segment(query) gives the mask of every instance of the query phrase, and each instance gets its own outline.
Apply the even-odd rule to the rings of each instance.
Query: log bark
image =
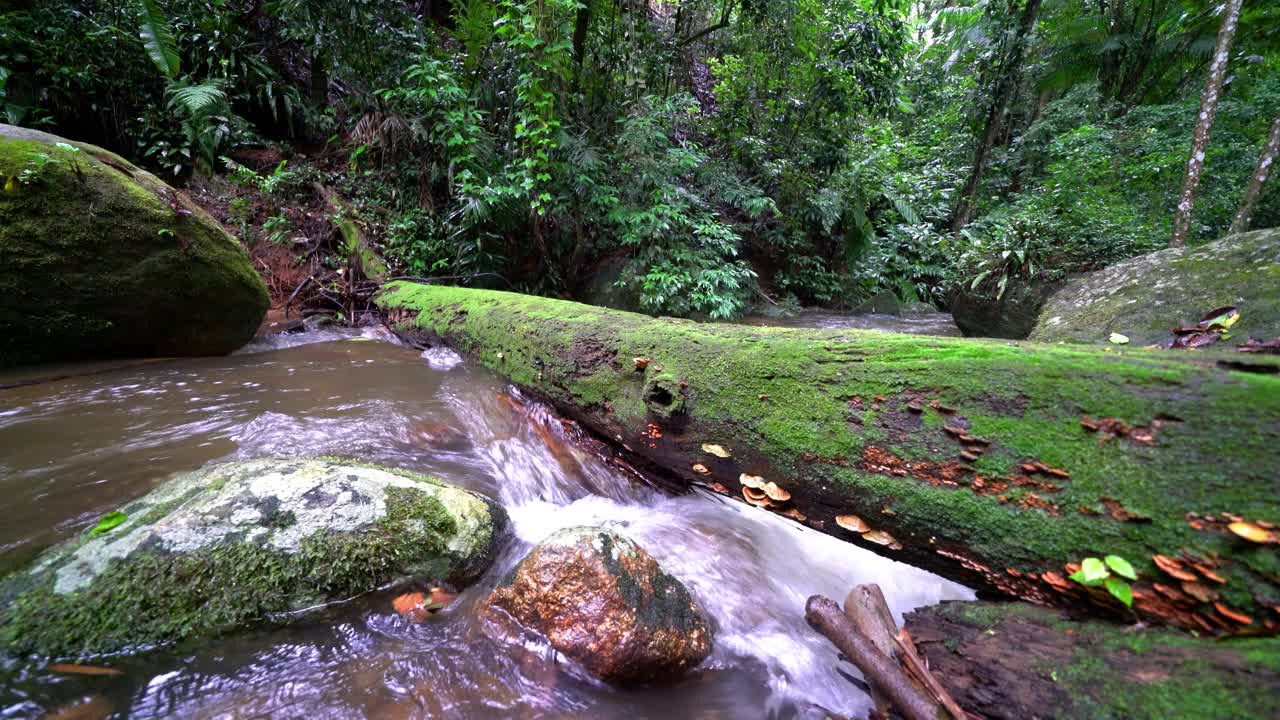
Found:
[[[884,656],[891,659],[897,659],[897,646],[894,638],[898,628],[889,610],[882,591],[877,584],[856,585],[846,597],[844,608],[845,614],[860,633],[873,643]],[[887,718],[892,706],[892,698],[875,685],[871,685],[871,696],[877,710]],[[916,688],[923,692],[923,688]]]
[[[1248,230],[1252,214],[1257,201],[1261,194],[1277,155],[1280,151],[1280,115],[1278,115],[1271,126],[1268,138],[1260,154],[1258,163],[1252,175],[1248,184],[1240,206],[1231,226],[1231,234],[1240,233]]]
[[[994,720],[1123,718],[1127,720],[1204,720],[1208,718],[1280,718],[1280,639],[1260,638],[1224,641],[1196,639],[1178,631],[1069,619],[1054,611],[1021,603],[955,602],[907,613],[905,624],[932,671],[966,711]]]
[[[809,598],[806,604],[806,621],[831,641],[847,659],[862,671],[871,685],[889,698],[893,706],[906,720],[946,720],[950,717],[944,708],[920,691],[891,656],[883,654],[874,642],[861,633],[833,600],[816,595]]]
[[[1190,232],[1195,197],[1204,165],[1210,133],[1215,118],[1225,76],[1231,48],[1239,18],[1242,0],[1226,0],[1223,22],[1218,34],[1213,57],[1207,78],[1184,179],[1184,184],[1174,219],[1171,247],[1183,247]]]
[[[510,293],[394,283],[377,299],[406,337],[430,344],[443,340],[558,408],[627,455],[629,461],[682,487],[699,484],[882,554],[994,593],[1128,618],[1131,612],[1105,592],[1066,579],[1083,558],[1119,554],[1137,567],[1134,612],[1148,620],[1222,634],[1280,631],[1280,577],[1274,545],[1251,543],[1228,531],[1233,519],[1280,524],[1280,358],[938,338],[852,330],[785,330],[662,319]],[[789,499],[760,501],[756,477],[775,484]]]

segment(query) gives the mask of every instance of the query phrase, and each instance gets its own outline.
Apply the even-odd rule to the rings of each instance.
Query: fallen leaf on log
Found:
[[[1240,521],[1236,521],[1229,524],[1228,528],[1231,532],[1240,537],[1251,542],[1261,544],[1273,544],[1280,543],[1280,537],[1275,533],[1262,528],[1253,523]]]
[[[731,455],[723,446],[716,444],[702,444],[701,449],[705,452],[717,457],[726,459],[731,457]]]
[[[1186,581],[1193,581],[1197,580],[1197,576],[1189,572],[1176,560],[1167,556],[1157,554],[1152,556],[1153,562],[1165,573],[1179,580]]]

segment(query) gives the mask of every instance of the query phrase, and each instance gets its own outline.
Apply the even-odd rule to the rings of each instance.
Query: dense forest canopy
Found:
[[[373,246],[400,276],[440,276],[477,285],[573,295],[601,277],[650,313],[734,317],[759,302],[850,307],[879,292],[944,305],[955,290],[1021,276],[1054,279],[1168,245],[1215,45],[1231,5],[1199,0],[583,0],[93,0],[0,4],[0,118],[108,147],[181,186],[224,176],[274,198],[264,211],[233,202],[227,212],[248,245],[284,245],[307,224],[290,202],[335,187],[349,204],[327,204],[328,212],[358,214]],[[1231,227],[1280,108],[1280,3],[1246,0],[1240,6],[1188,235],[1192,245],[1221,236]],[[1252,201],[1252,227],[1280,226],[1280,183],[1272,181]],[[262,146],[278,149],[287,164],[254,171],[242,153]]]

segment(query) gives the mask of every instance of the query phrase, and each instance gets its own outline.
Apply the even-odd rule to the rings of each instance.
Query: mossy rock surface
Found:
[[[649,553],[627,537],[603,528],[580,527],[561,530],[537,545],[489,597],[485,608],[492,628],[509,628],[509,619],[544,636],[555,649],[578,662],[592,674],[609,682],[632,683],[674,679],[703,661],[711,651],[713,638],[711,625],[683,583],[663,570]]]
[[[948,603],[908,613],[904,624],[935,675],[965,710],[992,720],[1023,720],[1033,718],[1076,720],[1260,720],[1280,717],[1280,638],[1215,639],[1195,638],[1172,630],[1094,621],[1073,621],[1054,611],[1022,603]]]
[[[218,355],[228,353],[251,339],[269,304],[268,292],[244,249],[202,210],[154,176],[101,148],[14,126],[0,124],[0,324],[6,331],[0,339],[0,367],[27,363],[116,356]]]
[[[1070,564],[1114,553],[1137,568],[1134,606],[1142,618],[1215,633],[1276,632],[1280,624],[1280,558],[1276,545],[1253,544],[1229,532],[1222,514],[1280,525],[1280,358],[1203,351],[1195,353],[918,336],[872,331],[765,328],[660,319],[532,296],[404,283],[391,285],[378,301],[403,331],[426,341],[440,337],[527,390],[543,397],[628,453],[635,464],[743,500],[743,474],[776,482],[791,498],[766,508],[816,529],[990,592],[1124,616],[1128,612],[1106,593],[1066,581]],[[1181,582],[1156,565],[1155,554],[1190,563],[1184,552],[1199,558],[1183,572],[1213,588],[1202,600],[1154,590]],[[848,532],[835,520],[850,513],[893,538]]]
[[[1132,345],[1143,346],[1172,340],[1171,328],[1196,325],[1206,313],[1224,306],[1238,306],[1241,318],[1224,344],[1235,345],[1246,341],[1251,336],[1266,340],[1280,337],[1280,227],[1232,236],[1195,248],[1170,248],[1131,259],[1070,281],[1048,300],[1030,336],[1031,341],[1106,343],[1113,332],[1128,336]]]
[[[91,532],[47,551],[28,568],[0,581],[0,636],[8,656],[74,657],[137,650],[174,641],[195,640],[249,624],[289,618],[317,605],[344,600],[389,585],[430,578],[461,585],[476,579],[491,563],[506,522],[504,510],[481,496],[414,473],[338,461],[269,459],[219,465],[175,476],[148,495],[120,509],[127,519],[105,532]]]

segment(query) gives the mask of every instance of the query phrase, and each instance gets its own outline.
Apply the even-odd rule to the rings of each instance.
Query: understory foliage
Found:
[[[115,149],[176,183],[236,171],[238,153],[265,146],[282,153],[302,181],[271,197],[261,222],[233,220],[249,241],[304,247],[307,214],[284,206],[319,185],[338,190],[396,274],[550,294],[580,295],[604,269],[624,303],[649,313],[732,318],[766,298],[786,304],[850,307],[881,291],[943,306],[958,288],[997,292],[1015,275],[1053,279],[1165,246],[1220,16],[1218,5],[1200,0],[1143,0],[1112,4],[1043,0],[1017,57],[1015,39],[1027,0],[460,0],[440,4],[393,0],[38,0],[0,12],[0,118]],[[1193,243],[1225,234],[1280,102],[1280,8],[1246,1],[1196,207]],[[969,222],[953,228],[956,207],[992,107],[997,121]],[[1280,224],[1280,182],[1271,181],[1256,205],[1254,227]],[[279,156],[256,171],[269,178]]]

